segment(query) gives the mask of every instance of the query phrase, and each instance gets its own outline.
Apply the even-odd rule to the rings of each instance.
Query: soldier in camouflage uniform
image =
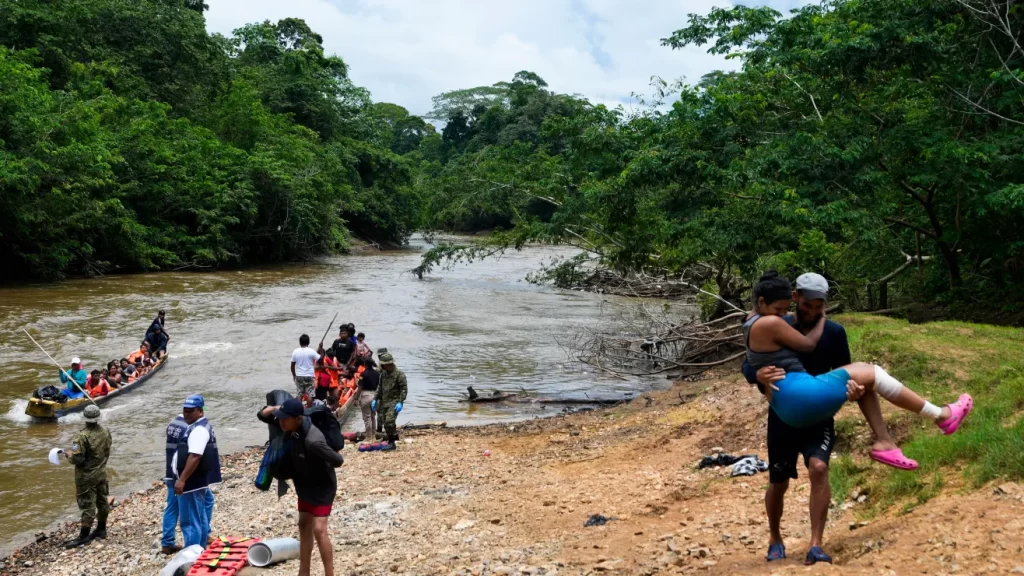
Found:
[[[86,427],[73,438],[72,452],[65,454],[69,461],[75,465],[75,478],[77,505],[82,512],[80,533],[77,539],[65,543],[65,548],[74,548],[86,544],[95,538],[106,538],[106,522],[109,511],[106,466],[110,453],[112,439],[110,433],[98,423],[100,411],[96,405],[89,405],[84,412]],[[98,520],[96,530],[89,533],[94,519]]]
[[[397,416],[401,411],[408,392],[408,386],[405,374],[395,367],[393,356],[389,353],[382,353],[378,359],[382,368],[379,385],[373,404],[374,408],[378,413],[378,420],[382,422],[387,438],[388,445],[386,449],[391,450],[395,449],[395,442],[398,438],[396,424]]]

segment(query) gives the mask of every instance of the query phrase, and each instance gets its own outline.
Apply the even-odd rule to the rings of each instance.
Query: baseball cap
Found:
[[[305,411],[303,404],[299,400],[292,398],[288,398],[281,406],[278,410],[274,411],[272,415],[279,420],[285,418],[295,417],[303,415]]]
[[[83,414],[86,422],[94,422],[98,420],[101,415],[101,411],[97,406],[93,405],[88,405],[85,409]]]
[[[188,395],[183,405],[184,408],[204,408],[204,398],[198,394]]]
[[[815,273],[806,273],[799,276],[796,280],[796,290],[805,297],[812,300],[816,299],[827,300],[828,289],[829,289],[827,280],[819,274]]]
[[[73,357],[71,361],[72,364],[81,364],[81,359],[78,357]]]

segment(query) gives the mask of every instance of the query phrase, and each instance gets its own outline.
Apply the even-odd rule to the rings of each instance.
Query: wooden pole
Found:
[[[89,394],[63,369],[46,351],[23,327],[23,331],[29,338],[58,368],[66,376],[70,382],[74,383],[75,387],[79,389],[91,403],[99,408],[98,406]]]

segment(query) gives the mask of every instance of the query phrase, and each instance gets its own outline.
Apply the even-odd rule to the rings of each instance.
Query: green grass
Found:
[[[877,513],[898,505],[904,512],[938,495],[949,479],[960,478],[956,483],[974,488],[997,478],[1024,479],[1024,330],[958,322],[943,322],[913,325],[905,321],[869,315],[843,315],[836,319],[848,329],[853,360],[880,363],[896,378],[938,406],[955,400],[961,392],[969,392],[975,399],[975,409],[965,424],[952,436],[943,436],[934,424],[906,413],[886,417],[891,431],[908,457],[918,460],[920,467],[917,472],[905,472],[870,464],[866,457],[868,438],[860,412],[837,419],[837,434],[842,456],[834,460],[829,474],[836,499],[845,498],[855,486],[870,489],[870,502]]]

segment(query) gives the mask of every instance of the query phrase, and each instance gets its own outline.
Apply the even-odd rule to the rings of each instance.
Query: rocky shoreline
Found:
[[[908,513],[860,520],[867,505],[861,494],[835,495],[825,546],[836,556],[837,566],[802,567],[807,532],[805,476],[792,484],[784,525],[791,560],[767,566],[763,559],[766,535],[762,498],[767,475],[730,478],[728,468],[695,469],[695,462],[715,448],[764,456],[764,402],[752,389],[729,376],[699,383],[677,383],[670,391],[647,393],[631,404],[553,418],[501,425],[409,432],[394,453],[359,453],[349,444],[343,452],[347,460],[339,472],[339,491],[329,523],[337,574],[539,575],[572,574],[897,574],[1024,573],[1024,489],[1014,482],[936,498]],[[108,539],[69,552],[60,546],[77,528],[72,523],[2,559],[1,574],[32,576],[155,575],[165,563],[158,544],[166,489],[162,483],[128,498],[111,512]],[[217,490],[213,525],[215,534],[257,537],[297,536],[295,496],[260,492],[251,485],[263,451],[255,447],[224,458],[225,481]],[[295,574],[296,561],[265,569],[247,568],[243,574]],[[596,513],[609,520],[603,525],[584,527]],[[323,574],[315,551],[313,574]]]

